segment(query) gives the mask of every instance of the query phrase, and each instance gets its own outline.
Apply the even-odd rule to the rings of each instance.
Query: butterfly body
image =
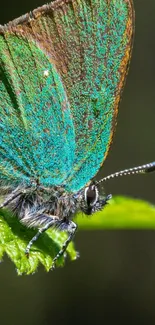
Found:
[[[67,222],[75,216],[78,211],[82,211],[86,214],[91,214],[100,209],[106,204],[106,197],[102,198],[94,191],[95,187],[92,183],[87,187],[81,190],[75,194],[66,192],[64,188],[59,186],[51,187],[44,187],[37,183],[33,182],[33,186],[20,186],[9,192],[7,188],[7,194],[4,195],[7,205],[10,210],[15,211],[22,223],[29,227],[38,227],[45,226],[51,220],[51,216],[55,216],[60,223],[59,228],[60,228],[61,224],[66,223],[66,229],[67,227]]]
[[[25,252],[28,257],[31,247],[41,234],[49,228],[53,227],[58,229],[61,231],[68,231],[68,238],[64,243],[61,250],[58,253],[53,260],[52,268],[54,268],[56,260],[62,255],[63,255],[68,245],[73,238],[77,229],[77,225],[72,220],[78,211],[81,211],[88,215],[89,215],[102,209],[111,197],[111,194],[101,199],[98,194],[98,190],[95,185],[91,184],[75,194],[66,192],[63,187],[44,187],[39,184],[38,181],[33,180],[33,183],[29,186],[19,186],[9,193],[9,189],[6,187],[3,188],[4,194],[7,190],[6,198],[0,208],[6,206],[17,215],[21,222],[28,227],[39,228],[39,230],[35,236],[31,239],[26,248]]]

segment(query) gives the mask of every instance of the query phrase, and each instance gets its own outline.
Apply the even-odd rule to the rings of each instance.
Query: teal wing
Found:
[[[56,184],[64,183],[68,191],[76,191],[83,187],[96,173],[106,157],[111,141],[116,119],[118,106],[130,58],[132,43],[134,18],[132,0],[59,0],[39,8],[7,25],[6,29],[1,27],[1,39],[0,50],[2,54],[2,84],[0,88],[2,119],[2,136],[0,142],[1,149],[0,164],[3,179],[14,175],[17,179],[21,174],[28,178],[32,175],[40,176],[43,183]],[[15,129],[11,136],[11,131],[15,124]],[[3,164],[5,158],[8,165]],[[32,62],[28,62],[30,55]]]
[[[25,33],[18,31],[19,24],[17,28],[12,26],[1,29],[0,38],[0,183],[11,184],[28,183],[34,178],[39,180],[42,184],[47,185],[61,184],[66,177],[68,170],[70,170],[74,159],[75,143],[74,129],[71,116],[70,107],[62,81],[62,79],[55,66],[53,57],[48,56],[37,43],[29,32]]]
[[[76,151],[73,169],[67,180],[66,187],[70,190],[76,190],[84,186],[96,173],[105,159],[108,152],[116,122],[117,111],[130,59],[133,39],[134,25],[134,15],[133,4],[131,0],[78,0],[76,1],[68,2],[63,8],[56,13],[57,26],[61,26],[59,29],[59,34],[65,45],[66,53],[67,68],[68,74],[63,76],[64,83],[68,91],[68,96],[70,103],[73,116],[76,138]]]

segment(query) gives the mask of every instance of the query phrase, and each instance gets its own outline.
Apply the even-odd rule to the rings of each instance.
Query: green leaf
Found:
[[[85,217],[85,218],[81,215],[78,216],[76,220],[80,229],[90,230],[101,229],[154,229],[155,227],[155,206],[154,206],[147,202],[142,200],[134,199],[126,197],[116,197],[111,199],[105,208],[101,211],[92,215],[89,219]]]
[[[0,218],[0,261],[3,257],[5,252],[15,264],[18,274],[30,274],[35,272],[40,264],[44,265],[45,270],[49,271],[52,265],[52,261],[62,246],[66,238],[67,234],[63,232],[59,232],[55,230],[50,229],[40,237],[32,247],[28,259],[25,254],[25,248],[32,237],[36,234],[37,230],[29,229],[22,225],[19,221],[16,216],[14,216],[5,209],[1,209]],[[78,215],[75,220],[78,223],[79,229],[91,230],[100,229],[145,229],[155,229],[155,207],[145,201],[122,197],[117,197],[114,199],[110,200],[109,204],[100,212],[95,214],[89,218],[82,214]],[[68,247],[67,252],[71,260],[77,259],[77,252],[75,251],[74,244],[70,243]],[[57,262],[57,266],[64,266],[64,259],[62,256]]]
[[[39,264],[43,265],[46,271],[49,271],[52,265],[52,261],[61,248],[64,242],[67,237],[67,234],[63,232],[59,232],[55,230],[50,229],[39,238],[32,247],[28,258],[25,254],[25,250],[28,243],[32,238],[36,234],[37,230],[27,228],[20,223],[16,216],[12,216],[7,210],[3,209],[0,214],[0,261],[2,258],[5,252],[15,265],[18,273],[20,275],[24,273],[29,274],[33,273],[36,271]],[[71,260],[77,259],[77,252],[75,251],[74,244],[71,242],[67,249],[67,252]],[[56,266],[64,266],[64,257],[62,257],[57,261]]]

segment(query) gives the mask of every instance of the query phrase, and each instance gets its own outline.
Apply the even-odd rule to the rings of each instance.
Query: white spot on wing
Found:
[[[45,70],[43,73],[44,77],[48,77],[49,75],[49,70]]]

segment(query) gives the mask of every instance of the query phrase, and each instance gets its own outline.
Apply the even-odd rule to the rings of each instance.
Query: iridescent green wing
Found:
[[[65,55],[68,63],[68,74],[64,78],[64,83],[68,90],[68,96],[73,114],[76,137],[76,153],[73,170],[68,179],[67,189],[72,191],[77,190],[84,186],[96,173],[106,157],[111,142],[116,120],[117,112],[121,94],[125,79],[131,54],[133,36],[134,22],[133,4],[131,0],[79,0],[65,5],[63,12],[59,13],[59,25],[62,26],[61,20],[64,26],[60,28],[59,32],[67,50]]]
[[[51,45],[50,54],[44,46],[44,35],[39,36],[42,25],[34,32],[33,27],[38,21],[37,19],[31,20],[30,16],[26,15],[4,27],[0,27],[0,183],[3,184],[7,183],[13,185],[23,183],[29,184],[34,178],[39,180],[41,184],[46,185],[62,184],[73,164],[75,147],[75,138],[71,115],[70,108],[65,89],[62,82],[62,78],[58,71],[55,63],[56,55]]]

